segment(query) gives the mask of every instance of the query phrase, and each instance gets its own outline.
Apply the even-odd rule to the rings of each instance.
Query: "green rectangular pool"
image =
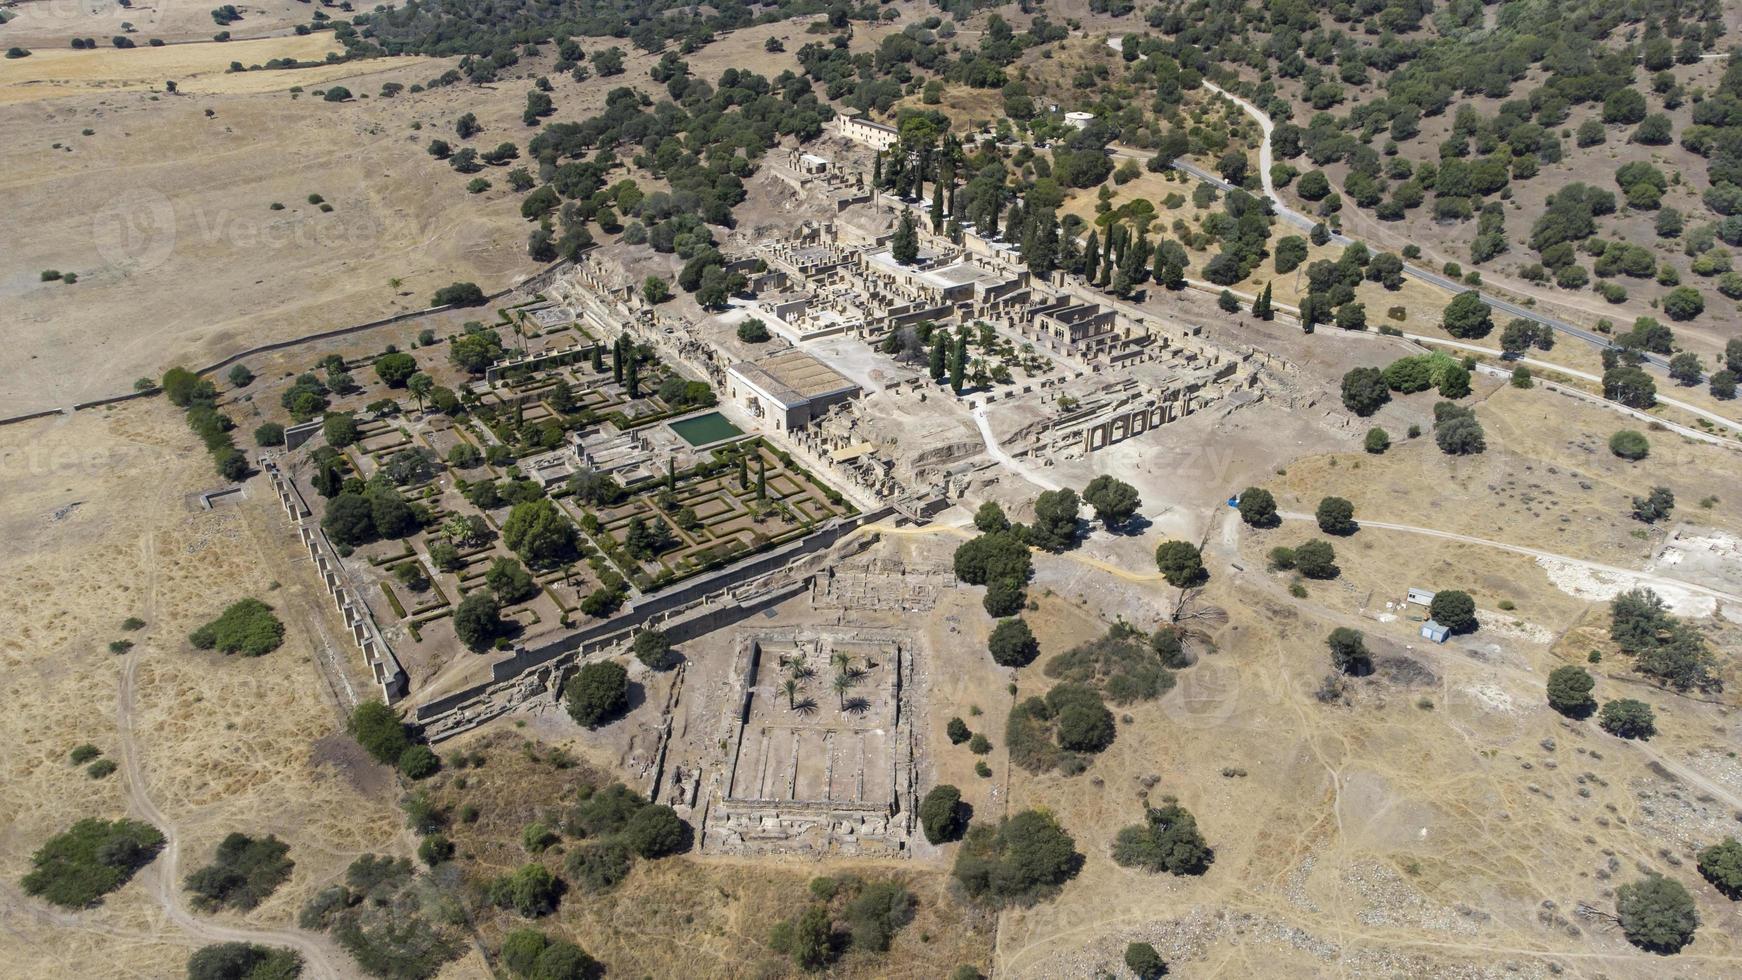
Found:
[[[743,435],[742,431],[717,411],[669,423],[670,428],[694,448]]]

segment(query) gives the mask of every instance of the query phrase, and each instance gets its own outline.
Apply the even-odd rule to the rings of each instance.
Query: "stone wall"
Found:
[[[285,478],[272,457],[261,457],[259,462],[298,535],[300,542],[308,552],[325,587],[346,625],[349,638],[358,647],[385,703],[392,704],[406,694],[406,677],[395,655],[383,637],[367,605],[356,596],[324,531],[311,518],[311,513],[293,482]]]

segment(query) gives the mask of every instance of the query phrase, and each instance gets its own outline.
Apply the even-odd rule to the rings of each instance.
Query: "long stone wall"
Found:
[[[310,520],[311,513],[294,484],[283,476],[275,461],[263,456],[259,461],[298,535],[301,543],[309,553],[324,585],[346,625],[349,637],[362,654],[374,681],[380,687],[383,699],[389,705],[400,699],[406,694],[406,676],[394,653],[386,642],[365,603],[355,596],[346,581],[336,554],[322,529]]]
[[[694,639],[810,590],[812,575],[795,573],[796,566],[839,544],[862,525],[886,518],[894,511],[885,509],[838,521],[808,537],[657,594],[634,601],[609,620],[564,635],[536,648],[516,648],[513,655],[491,664],[492,680],[418,706],[411,713],[432,742],[449,738],[508,711],[531,698],[557,689],[565,673],[581,662],[625,650],[640,629],[657,626],[675,642]]]

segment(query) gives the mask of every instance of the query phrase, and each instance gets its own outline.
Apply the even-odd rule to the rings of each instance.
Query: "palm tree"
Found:
[[[831,656],[831,663],[835,666],[843,673],[849,672],[852,663],[853,657],[844,651],[834,651]]]
[[[789,699],[789,709],[796,710],[796,694],[799,688],[798,684],[795,680],[787,679],[782,686],[783,693],[786,693]]]
[[[791,669],[792,677],[797,680],[803,680],[815,675],[815,671],[808,664],[801,660],[796,659],[792,662]]]
[[[416,372],[407,381],[407,388],[416,401],[420,412],[422,411],[425,399],[434,391],[434,379],[429,375],[422,372]]]
[[[852,687],[852,681],[846,674],[837,674],[834,679],[832,685],[833,689],[840,699],[841,710],[845,711],[845,692]]]

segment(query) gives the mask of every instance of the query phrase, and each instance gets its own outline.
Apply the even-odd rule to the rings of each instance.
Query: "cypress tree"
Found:
[[[941,234],[944,230],[944,188],[941,181],[934,186],[930,202],[929,217],[933,234]]]
[[[748,489],[748,474],[747,457],[740,453],[738,457],[738,484],[740,489]]]
[[[626,369],[626,387],[630,398],[639,398],[639,369],[637,360],[632,357],[628,361]]]
[[[623,384],[624,376],[623,337],[620,336],[613,346],[613,355],[612,368],[614,381],[619,384]]]
[[[958,334],[952,351],[950,365],[950,384],[953,392],[959,396],[962,392],[965,380],[965,367],[967,343],[965,334]]]
[[[766,500],[766,466],[765,459],[758,453],[758,460],[757,487],[756,491],[758,501]]]
[[[891,256],[899,263],[905,265],[913,264],[918,258],[918,242],[916,228],[911,211],[904,208],[899,219],[891,245]]]
[[[1255,318],[1267,321],[1273,319],[1272,298],[1272,291],[1271,284],[1267,282],[1264,288],[1255,300],[1252,307],[1252,313]]]
[[[1096,231],[1091,230],[1084,249],[1084,264],[1080,272],[1087,278],[1094,278],[1095,272],[1099,259],[1099,239]]]
[[[593,346],[591,359],[593,370],[600,373],[603,369],[603,344],[596,342]]]
[[[939,331],[934,338],[933,344],[930,354],[929,369],[931,378],[935,382],[940,382],[945,378],[946,366],[945,335],[943,331]]]

